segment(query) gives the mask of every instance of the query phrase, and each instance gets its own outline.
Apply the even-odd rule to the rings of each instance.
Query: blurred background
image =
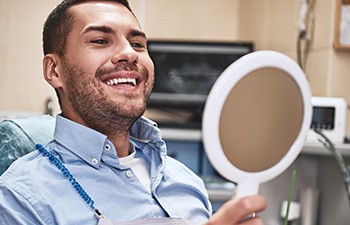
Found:
[[[346,13],[350,1],[344,0],[193,0],[130,0],[131,6],[148,38],[156,43],[163,42],[179,43],[234,44],[234,49],[238,49],[248,43],[248,51],[263,50],[276,50],[289,56],[299,63],[307,75],[312,91],[312,95],[330,98],[341,98],[350,103],[350,45],[348,37],[350,15]],[[42,26],[48,14],[60,1],[56,0],[37,0],[33,1],[17,0],[0,0],[0,119],[21,115],[36,115],[47,113],[54,115],[60,112],[54,91],[44,80],[42,74]],[[296,187],[293,200],[302,206],[298,211],[300,215],[294,224],[319,224],[324,225],[349,224],[349,204],[338,166],[328,152],[318,145],[306,144],[302,153],[293,165],[283,174],[274,180],[261,186],[260,192],[266,195],[269,201],[269,209],[261,215],[268,225],[283,224],[280,213],[282,202],[286,200],[291,170],[297,169]],[[183,129],[168,123],[162,127],[169,146],[169,154],[182,161],[197,173],[208,180],[208,187],[215,207],[219,207],[221,203],[232,196],[232,185],[221,180],[219,175],[213,169],[205,156],[201,139],[200,126],[194,126]],[[337,143],[347,161],[350,154],[350,147],[345,143]],[[151,114],[158,108],[156,104],[146,112],[156,120],[165,117],[165,113]],[[350,120],[344,120],[345,138],[350,131]],[[179,118],[186,116],[186,112],[180,111]],[[349,118],[349,110],[345,109],[345,114]],[[181,103],[174,106],[181,108]],[[207,179],[212,176],[214,180]]]

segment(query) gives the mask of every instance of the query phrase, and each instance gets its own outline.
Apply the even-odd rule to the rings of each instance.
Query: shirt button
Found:
[[[126,171],[126,175],[129,179],[130,178],[134,175],[133,174],[131,170],[127,170],[129,171]]]
[[[93,165],[97,165],[98,163],[98,161],[95,157],[94,160],[93,158],[91,162],[92,164]]]
[[[104,148],[106,149],[104,150],[108,152],[111,148],[112,147],[108,144],[106,144]]]

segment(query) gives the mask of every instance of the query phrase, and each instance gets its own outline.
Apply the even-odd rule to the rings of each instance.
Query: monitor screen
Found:
[[[313,108],[313,112],[312,119],[311,128],[316,129],[332,130],[334,129],[335,121],[335,108],[333,107],[320,107],[314,106]]]
[[[191,126],[198,126],[201,121],[201,115],[205,104],[206,98],[213,84],[223,71],[233,62],[242,56],[253,51],[253,43],[249,42],[196,42],[174,41],[155,41],[150,40],[148,43],[148,51],[154,63],[155,69],[155,83],[153,91],[150,97],[148,107],[149,111],[156,110],[162,114],[162,118],[170,113],[170,118],[175,120],[184,119],[185,121],[180,122],[181,126],[185,124]],[[158,118],[157,122],[161,123]]]

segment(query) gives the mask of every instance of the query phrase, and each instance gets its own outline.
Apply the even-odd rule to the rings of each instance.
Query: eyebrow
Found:
[[[134,29],[129,32],[129,36],[134,37],[140,36],[141,37],[146,39],[146,35],[143,31],[135,29]]]
[[[114,31],[111,27],[105,26],[90,26],[86,28],[85,28],[83,32],[83,34],[93,31],[97,31],[105,33],[113,34],[115,33],[115,29]]]
[[[93,31],[97,31],[109,34],[115,34],[116,32],[115,30],[108,26],[90,26],[85,29],[84,28],[83,34]],[[135,37],[139,36],[145,38],[146,40],[146,35],[143,31],[135,29],[133,29],[129,32],[128,36]]]

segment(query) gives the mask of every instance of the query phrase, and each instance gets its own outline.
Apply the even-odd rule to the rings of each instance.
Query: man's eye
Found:
[[[96,39],[98,40],[93,40],[90,42],[97,44],[104,45],[102,44],[107,44],[108,42],[106,40],[102,39]]]
[[[146,48],[144,47],[146,46],[141,43],[137,42],[133,42],[132,44],[131,42],[131,46],[134,48]]]

